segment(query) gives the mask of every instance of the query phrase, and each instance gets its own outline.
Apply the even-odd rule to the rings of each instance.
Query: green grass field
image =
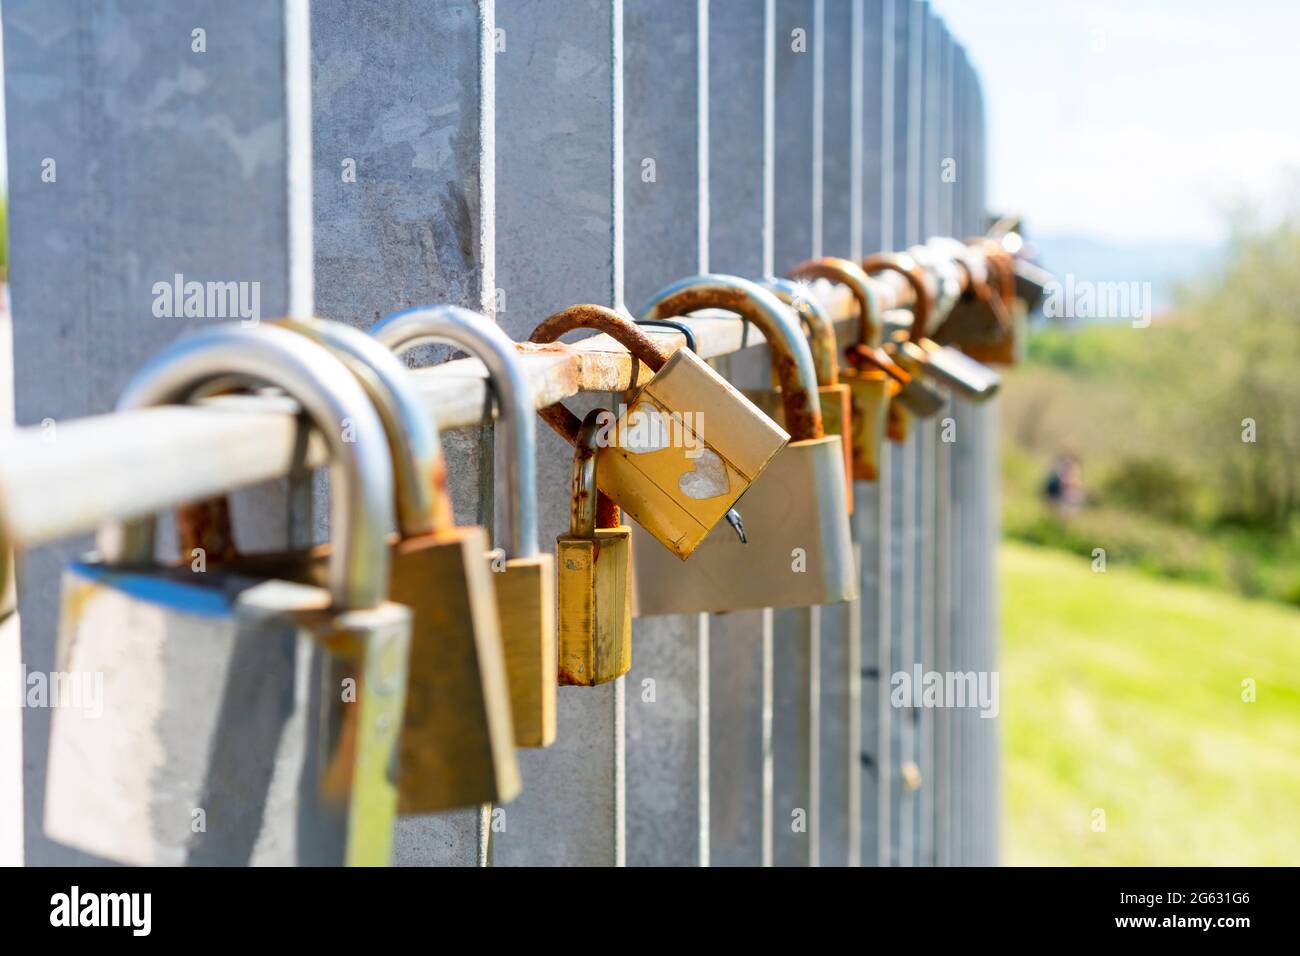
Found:
[[[1300,864],[1300,611],[1203,587],[1161,580],[1112,564],[1103,574],[1091,571],[1090,561],[1061,552],[1007,542],[1001,549],[1002,629],[1001,702],[1006,768],[1003,861],[1012,864],[1077,865]],[[1246,680],[1254,680],[1255,703],[1243,702]],[[1104,810],[1104,833],[1094,830],[1097,809]]]

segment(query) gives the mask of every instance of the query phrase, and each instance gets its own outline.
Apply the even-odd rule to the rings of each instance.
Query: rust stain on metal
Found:
[[[873,368],[884,372],[896,381],[903,385],[911,381],[911,374],[899,365],[886,353],[877,347],[857,345],[850,347],[847,351],[851,361],[855,368]]]
[[[771,350],[773,368],[782,386],[782,403],[785,416],[785,427],[794,441],[822,438],[824,431],[819,401],[805,389],[798,386],[799,377],[797,360],[787,349],[777,348]]]
[[[831,386],[839,383],[839,370],[836,358],[836,337],[834,324],[824,310],[815,305],[807,298],[792,295],[783,289],[769,285],[768,289],[781,301],[795,309],[803,321],[813,359],[818,386]],[[791,277],[797,279],[802,277],[791,272]]]
[[[869,277],[865,271],[851,260],[835,257],[825,257],[818,259],[805,261],[791,270],[790,277],[803,279],[822,278],[845,285],[853,295],[858,311],[858,343],[866,345],[878,342],[880,334],[880,324],[878,304],[870,284]],[[833,328],[830,333],[833,347],[834,335]],[[835,384],[832,382],[823,382],[819,384]]]
[[[431,499],[432,509],[430,520],[434,532],[441,531],[454,525],[454,514],[448,486],[448,474],[444,456],[440,454],[429,464],[425,478],[428,486],[432,493]]]
[[[196,547],[202,549],[206,559],[217,561],[230,560],[236,556],[236,551],[228,499],[222,496],[188,504],[179,508],[176,519],[179,551],[182,561],[187,561]]]
[[[786,418],[785,427],[795,441],[824,437],[819,400],[799,385],[798,364],[783,333],[759,303],[754,301],[744,289],[712,285],[686,289],[666,298],[657,304],[650,317],[685,315],[705,308],[716,308],[734,312],[756,325],[768,341],[773,370],[782,386],[782,400]]]
[[[556,342],[560,336],[579,329],[590,329],[608,334],[626,348],[632,357],[657,372],[669,357],[656,343],[632,322],[612,309],[592,304],[582,304],[569,307],[546,318],[530,334],[531,348],[538,350],[562,350],[578,356],[575,373],[575,390],[600,391],[619,391],[632,386],[638,378],[635,360],[631,363],[630,378],[624,381],[620,362],[612,366],[608,359]],[[539,409],[539,415],[563,438],[571,445],[576,445],[581,421],[561,403]]]
[[[622,345],[632,354],[656,371],[667,361],[668,356],[649,336],[626,317],[609,308],[592,304],[582,304],[571,306],[544,319],[534,330],[530,336],[530,341],[536,343],[553,343],[566,333],[579,329],[590,329],[608,334]]]
[[[895,254],[878,253],[864,258],[860,268],[868,275],[883,271],[893,271],[903,276],[912,288],[915,299],[913,306],[914,321],[909,334],[910,341],[919,341],[925,334],[932,305],[923,270],[917,265],[908,266],[899,261]]]

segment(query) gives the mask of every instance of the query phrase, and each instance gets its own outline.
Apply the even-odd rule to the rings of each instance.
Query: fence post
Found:
[[[937,502],[937,448],[940,422],[949,413],[946,409],[936,417],[916,422],[916,485],[919,495],[916,503],[915,660],[923,675],[934,667],[935,641],[935,573]],[[941,133],[943,118],[942,84],[944,29],[942,23],[927,5],[923,30],[924,62],[921,93],[922,115],[920,184],[922,205],[918,243],[938,234],[942,227],[940,211],[947,187],[942,178],[942,152]],[[932,860],[933,830],[933,807],[935,788],[933,749],[935,710],[922,705],[913,709],[915,761],[919,768],[922,784],[915,796],[913,865],[929,865]]]
[[[450,0],[433,6],[421,0],[316,0],[312,7],[313,107],[317,309],[321,315],[362,327],[391,312],[412,305],[449,302],[493,316],[493,49],[493,0]],[[479,810],[466,809],[399,819],[394,836],[394,863],[411,865],[475,865],[480,859]],[[466,431],[446,433],[442,439],[458,524],[477,524],[491,518],[491,508],[479,516],[478,435]]]
[[[625,277],[628,305],[635,310],[659,288],[674,279],[708,271],[708,0],[665,5],[654,0],[624,0],[624,123]],[[628,676],[627,719],[627,850],[629,865],[709,865],[708,740],[709,689],[708,614],[691,614],[636,619],[632,668]]]
[[[822,76],[825,33],[823,28],[824,0],[777,0],[774,57],[774,273],[781,275],[806,258],[820,253],[823,125]],[[819,768],[820,646],[822,607],[779,609],[773,613],[773,862],[777,865],[800,866],[817,865],[819,845]]]
[[[57,442],[59,421],[109,410],[135,368],[184,330],[214,318],[172,317],[153,285],[184,281],[244,281],[257,291],[261,318],[312,313],[312,265],[309,14],[306,0],[244,0],[155,5],[48,4],[37,0],[10,0],[3,5],[7,106],[10,232],[17,421],[40,426]],[[61,566],[90,545],[85,536],[26,553],[22,576],[43,586],[20,588],[24,660],[30,671],[49,672],[53,664]],[[55,844],[42,833],[49,709],[29,707],[24,714],[26,857],[28,864],[94,864],[102,860]],[[308,497],[282,483],[236,500],[242,543],[254,549],[302,539],[311,529]]]
[[[569,3],[501,4],[496,11],[497,254],[498,322],[513,338],[524,339],[544,316],[572,304],[588,302],[617,307],[623,300],[622,0],[583,0]],[[600,687],[563,687],[559,690],[557,741],[547,750],[519,751],[525,791],[494,820],[494,862],[506,865],[624,865],[624,678]],[[572,449],[544,427],[539,428],[539,522],[543,542],[569,528]]]
[[[822,607],[820,641],[820,751],[819,863],[823,866],[858,865],[860,850],[861,663],[860,658],[861,597],[855,601]],[[858,260],[862,257],[863,187],[863,68],[864,0],[825,4],[822,27],[824,56],[821,209],[820,252]],[[854,552],[861,580],[860,542],[855,534]]]
[[[877,481],[855,484],[855,531],[860,545],[861,577],[862,754],[861,758],[862,828],[861,863],[872,866],[889,865],[891,843],[892,715],[888,691],[891,651],[891,593],[889,585],[891,512],[891,442],[883,441]],[[867,0],[864,60],[864,178],[865,220],[864,253],[893,248],[897,214],[896,189],[899,165],[895,90],[898,76],[896,10],[899,0]]]
[[[709,266],[713,271],[758,278],[771,273],[772,251],[771,158],[771,84],[775,0],[710,0],[709,63]],[[712,866],[771,865],[772,788],[771,765],[772,657],[771,611],[746,610],[708,616],[709,724],[709,841]],[[735,383],[762,386],[769,381],[761,349],[725,357],[715,364]]]

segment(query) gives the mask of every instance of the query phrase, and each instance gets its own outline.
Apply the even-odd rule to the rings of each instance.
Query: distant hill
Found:
[[[1183,242],[1115,242],[1084,236],[1060,235],[1036,235],[1031,232],[1031,244],[1037,252],[1037,258],[1044,267],[1063,278],[1068,273],[1073,274],[1076,281],[1103,282],[1152,282],[1152,311],[1158,314],[1173,305],[1173,285],[1193,278],[1221,252],[1221,246],[1211,243]]]

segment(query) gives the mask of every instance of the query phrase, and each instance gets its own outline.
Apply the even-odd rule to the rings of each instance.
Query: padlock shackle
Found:
[[[580,329],[590,329],[608,334],[626,348],[632,356],[656,373],[667,362],[669,355],[629,318],[610,308],[592,304],[580,304],[566,308],[544,319],[531,333],[528,341],[535,344],[547,344],[555,342],[568,332]],[[544,419],[561,438],[576,447],[582,422],[561,402],[538,410],[538,415]]]
[[[781,302],[795,310],[803,320],[815,370],[818,386],[831,386],[839,384],[839,367],[836,357],[837,345],[833,320],[823,305],[813,296],[806,285],[786,278],[772,277],[759,284],[774,294]]]
[[[600,432],[613,415],[607,410],[598,408],[590,411],[580,424],[575,447],[572,476],[571,515],[570,533],[575,537],[594,538],[597,527],[597,504],[599,495],[596,474]],[[619,525],[618,508],[613,511],[613,526]]]
[[[940,236],[929,239],[926,245],[939,254],[948,257],[959,267],[964,278],[962,289],[963,293],[970,291],[975,284],[989,281],[985,258],[981,252],[974,247],[950,236]]]
[[[869,346],[879,344],[882,335],[881,310],[878,294],[873,281],[863,269],[851,260],[837,257],[823,257],[819,259],[808,260],[794,267],[790,272],[791,277],[803,280],[822,278],[845,285],[853,296],[858,310],[857,345]]]
[[[514,343],[499,326],[472,310],[452,305],[415,307],[390,314],[371,327],[368,334],[398,355],[414,346],[427,343],[451,344],[480,360],[488,370],[488,381],[511,452],[505,459],[507,496],[507,558],[531,558],[540,554],[536,505],[537,443],[533,392]]]
[[[932,243],[911,245],[905,252],[924,272],[932,281],[931,287],[934,291],[926,332],[942,323],[960,298],[962,273],[953,255],[938,248]]]
[[[984,237],[973,241],[983,253],[986,266],[989,272],[989,284],[997,283],[997,291],[1003,301],[1004,306],[1008,305],[1016,295],[1014,257],[998,242]]]
[[[884,271],[893,271],[903,276],[908,282],[914,292],[913,321],[908,337],[910,341],[918,341],[926,334],[932,302],[923,269],[911,258],[902,254],[892,253],[876,253],[865,258],[861,264],[862,271],[869,276]]]
[[[436,424],[425,408],[410,373],[395,354],[364,332],[342,323],[320,319],[283,319],[273,323],[307,337],[326,347],[346,364],[368,395],[383,424],[393,462],[397,526],[403,538],[413,538],[448,529],[454,524],[452,503],[447,488],[447,472]]]
[[[233,323],[210,327],[182,336],[143,365],[128,383],[117,404],[119,412],[185,402],[210,380],[235,375],[248,382],[278,386],[300,404],[330,448],[331,530],[336,544],[330,556],[329,586],[335,610],[374,608],[386,599],[390,553],[385,535],[394,506],[392,466],[382,423],[361,385],[343,362],[326,348],[292,332],[264,324],[246,328]],[[102,528],[96,541],[103,560],[110,565],[152,565],[156,517],[147,516],[123,524],[113,523]],[[213,486],[209,493],[216,494],[227,489]]]
[[[684,315],[704,309],[715,308],[735,313],[758,327],[768,343],[774,372],[781,385],[786,430],[794,442],[824,437],[816,373],[810,348],[793,313],[770,291],[758,284],[739,277],[721,274],[703,274],[682,279],[663,288],[653,295],[641,311],[643,319]]]

